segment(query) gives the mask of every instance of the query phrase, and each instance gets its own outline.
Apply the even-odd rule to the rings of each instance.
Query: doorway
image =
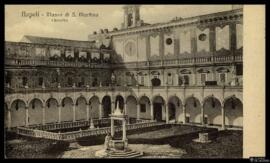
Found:
[[[175,120],[176,118],[175,111],[176,113],[176,108],[174,104],[173,103],[169,103],[169,107],[168,105],[169,109],[168,107],[169,115],[169,120]]]
[[[154,103],[154,119],[157,121],[162,121],[162,103]]]

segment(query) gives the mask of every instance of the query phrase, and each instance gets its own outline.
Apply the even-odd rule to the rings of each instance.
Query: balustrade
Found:
[[[73,140],[82,137],[93,136],[104,135],[110,132],[110,127],[103,127],[105,128],[82,130],[69,132],[61,133],[56,133],[40,130],[46,128],[46,127],[39,126],[39,129],[33,129],[33,127],[29,128],[23,127],[17,127],[17,134],[27,136],[33,137],[50,139],[57,140]],[[143,120],[139,123],[133,124],[128,124],[127,126],[127,130],[132,130],[141,128],[145,128],[150,127],[163,125],[163,123],[153,122],[149,122],[149,120]],[[66,126],[67,124],[70,126],[77,126],[79,123],[70,122],[75,124],[71,125],[67,123],[63,123],[61,127],[68,127]],[[122,127],[121,126],[117,126],[116,128],[115,126],[115,132],[119,132],[122,131]]]
[[[115,68],[120,67],[134,68],[138,67],[159,66],[165,65],[163,66],[168,66],[178,64],[197,64],[195,63],[204,64],[208,64],[212,62],[225,62],[242,61],[242,55],[238,55],[234,56],[222,55],[224,56],[210,56],[191,58],[187,58],[175,59],[167,60],[161,61],[163,60],[145,62],[147,61],[142,62],[138,62],[120,63],[114,64],[111,66]],[[45,60],[25,59],[16,59],[6,58],[5,60],[5,64],[8,65],[16,65],[20,66],[23,65],[36,66],[41,65],[45,66],[68,67],[84,67],[97,68],[106,67],[110,68],[109,64],[103,64],[105,63],[99,64],[82,62],[78,62],[58,61]]]

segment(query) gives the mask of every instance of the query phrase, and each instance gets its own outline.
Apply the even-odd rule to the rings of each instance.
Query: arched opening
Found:
[[[140,111],[139,113],[140,119],[151,119],[151,111],[150,106],[151,102],[150,104],[150,100],[147,96],[143,96],[139,99]]]
[[[183,117],[183,109],[181,100],[176,96],[171,96],[173,97],[169,98],[168,104],[169,118],[170,121],[179,122],[183,122],[184,118]]]
[[[165,103],[164,99],[160,96],[157,96],[153,98],[153,103],[152,101],[153,105],[154,119],[154,120],[161,121],[162,121],[166,120],[165,113],[164,105]]]
[[[83,97],[79,97],[76,101],[75,117],[76,121],[79,120],[86,120],[87,110],[86,112],[86,107],[87,103],[85,98]]]
[[[124,109],[124,99],[121,95],[117,95],[115,101],[115,106],[114,106],[116,110],[116,108],[117,103],[120,109],[122,113]]]
[[[222,124],[222,117],[221,104],[219,100],[213,96],[209,97],[207,97],[204,101],[203,106],[204,112],[204,116],[203,120],[204,124],[212,125],[216,125],[221,126]]]
[[[46,102],[45,115],[45,123],[53,123],[58,122],[59,115],[58,104],[57,100],[53,98],[49,98]]]
[[[185,122],[188,123],[201,124],[201,105],[198,99],[194,97],[190,97],[188,98],[187,98],[185,103],[186,107],[186,111]]]
[[[29,113],[28,121],[29,125],[36,124],[42,124],[43,116],[42,105],[43,105],[41,100],[36,98],[34,98],[34,99],[30,101],[29,106],[28,115]]]
[[[107,118],[107,116],[108,118],[110,113],[111,115],[111,100],[110,96],[105,96],[105,98],[104,96],[102,100],[103,112],[103,117]]]
[[[137,116],[137,101],[135,97],[133,96],[128,96],[126,100],[127,113],[129,117],[134,118],[138,117]]]
[[[151,80],[152,86],[160,86],[161,84],[161,83],[160,79],[156,78],[154,78]]]
[[[24,101],[18,99],[18,100],[13,101],[11,105],[11,127],[24,126],[25,126],[26,122],[26,105]]]
[[[225,119],[225,125],[229,127],[243,127],[243,105],[241,101],[237,98],[233,96],[234,97],[227,98],[224,103]]]
[[[89,118],[99,118],[99,103],[100,105],[99,98],[97,96],[93,96],[90,100],[89,105],[90,103],[89,110]],[[110,112],[109,113],[110,115]],[[103,115],[102,116],[103,118]]]
[[[61,117],[61,121],[73,121],[73,100],[69,97],[65,97],[62,101]]]

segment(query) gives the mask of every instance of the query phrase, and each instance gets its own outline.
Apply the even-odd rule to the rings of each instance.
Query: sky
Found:
[[[28,35],[48,37],[87,41],[87,35],[94,33],[92,32],[107,28],[110,32],[116,26],[119,30],[123,21],[123,11],[122,9],[123,5],[5,5],[5,41],[20,41],[24,35]],[[154,24],[155,23],[166,22],[176,17],[183,17],[183,18],[206,14],[224,11],[231,9],[231,5],[142,5],[140,11],[141,19],[146,23]],[[39,13],[39,16],[28,18],[28,13]],[[92,14],[89,16],[79,16],[79,13]],[[57,22],[52,22],[52,19],[62,20]],[[76,13],[76,17],[72,17],[72,13]],[[66,15],[68,12],[69,16]],[[50,13],[50,15],[46,14]]]

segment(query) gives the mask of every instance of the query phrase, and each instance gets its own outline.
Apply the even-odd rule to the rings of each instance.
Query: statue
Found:
[[[112,84],[111,82],[111,84],[114,85],[116,80],[115,74],[112,72],[111,79]]]
[[[108,133],[105,138],[104,146],[106,151],[109,150],[110,150],[110,142],[112,139],[112,137],[110,133]]]
[[[91,118],[90,123],[90,127],[88,128],[93,129],[95,128],[94,123],[92,118]]]

